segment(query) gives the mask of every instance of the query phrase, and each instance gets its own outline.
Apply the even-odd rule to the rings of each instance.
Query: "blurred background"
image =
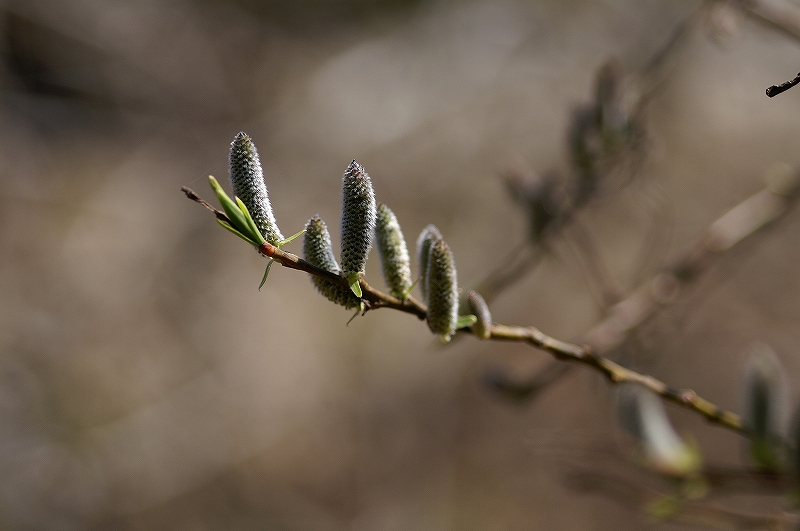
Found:
[[[635,463],[632,441],[617,428],[612,394],[600,377],[580,367],[529,400],[514,404],[486,385],[488,373],[523,382],[551,364],[549,356],[525,346],[461,338],[444,348],[415,317],[382,309],[346,324],[351,314],[320,297],[304,274],[275,266],[263,290],[256,289],[266,262],[180,193],[185,185],[209,199],[208,174],[227,182],[228,145],[239,130],[249,133],[259,150],[275,213],[283,234],[294,234],[317,212],[329,224],[337,248],[341,175],[354,157],[371,174],[378,199],[393,208],[411,245],[426,224],[436,223],[455,254],[461,286],[475,286],[529,237],[528,219],[508,193],[504,174],[570,176],[571,152],[566,141],[575,108],[593,99],[596,71],[612,57],[625,76],[625,105],[636,109],[642,132],[634,168],[604,184],[576,216],[577,221],[552,240],[542,262],[492,302],[496,322],[536,326],[559,339],[576,340],[608,312],[579,249],[589,239],[611,282],[627,294],[701,233],[717,217],[761,188],[765,171],[775,163],[800,164],[800,88],[768,100],[763,89],[792,78],[800,68],[796,20],[800,6],[777,0],[768,7],[781,24],[751,10],[762,3],[637,0],[582,1],[326,0],[1,0],[0,10],[0,528],[12,530],[469,530],[685,528],[686,523],[654,523],[642,506],[669,487]],[[740,411],[739,387],[744,347],[755,339],[769,344],[783,363],[790,386],[800,372],[800,213],[792,211],[778,224],[722,257],[690,290],[638,328],[614,355],[678,387],[690,387],[726,409]],[[741,437],[672,407],[668,410],[680,433],[692,433],[712,466],[744,466]],[[784,499],[767,491],[718,498],[717,502],[757,514],[780,512]],[[366,277],[382,288],[374,252]]]

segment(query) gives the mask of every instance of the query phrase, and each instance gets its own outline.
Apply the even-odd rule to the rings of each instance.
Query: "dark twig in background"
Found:
[[[766,95],[771,98],[791,88],[800,83],[800,72],[796,77],[779,85],[772,85],[766,89]]]

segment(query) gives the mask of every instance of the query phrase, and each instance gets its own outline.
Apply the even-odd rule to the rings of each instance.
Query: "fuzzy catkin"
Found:
[[[428,292],[427,303],[428,307],[427,322],[430,330],[434,333],[440,335],[443,341],[447,342],[455,332],[458,316],[458,293],[456,269],[452,253],[443,238],[431,243],[427,263],[426,281]]]
[[[432,224],[424,228],[418,237],[416,244],[417,261],[421,277],[419,283],[420,289],[423,296],[423,300],[427,300],[427,282],[426,277],[429,252],[432,243],[443,238],[438,229]]]
[[[342,270],[345,274],[364,272],[368,254],[372,246],[376,220],[376,207],[373,188],[370,178],[362,166],[353,160],[348,167],[343,176],[341,239],[341,254],[340,258]]]
[[[284,239],[276,223],[269,198],[258,153],[250,138],[243,132],[239,132],[231,144],[230,153],[230,179],[234,194],[245,204],[262,236],[271,244],[276,245]]]
[[[407,296],[412,286],[412,282],[409,253],[398,221],[395,215],[386,205],[381,203],[377,206],[376,225],[376,247],[381,260],[382,270],[385,282],[389,288],[392,296],[403,299]]]
[[[331,272],[339,272],[339,267],[334,256],[329,232],[323,220],[316,214],[308,221],[304,235],[303,251],[305,260],[313,265]],[[311,275],[312,282],[321,294],[330,300],[347,308],[354,308],[359,306],[360,300],[350,291],[317,276]]]

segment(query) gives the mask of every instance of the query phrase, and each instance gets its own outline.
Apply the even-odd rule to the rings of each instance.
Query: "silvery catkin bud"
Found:
[[[429,252],[432,242],[442,239],[442,235],[436,227],[431,224],[424,228],[418,238],[416,243],[417,261],[421,277],[419,284],[424,300],[427,300],[427,290],[426,277]]]
[[[334,257],[330,236],[324,221],[317,214],[308,221],[304,235],[303,251],[305,260],[315,266],[333,272],[339,272],[339,267]],[[360,301],[352,292],[319,277],[311,275],[312,282],[319,291],[330,300],[347,308],[354,308],[360,306]]]
[[[376,207],[371,179],[362,166],[353,160],[348,167],[343,176],[341,236],[341,266],[344,274],[364,272],[369,251],[371,247],[375,229],[376,213]]]
[[[249,137],[243,132],[239,132],[231,144],[230,155],[230,179],[234,194],[244,203],[251,215],[259,231],[269,243],[276,245],[284,239],[276,223],[269,199],[257,150]]]
[[[458,293],[456,269],[452,253],[443,238],[431,243],[427,263],[427,271],[425,277],[428,293],[427,302],[428,306],[427,321],[429,328],[433,333],[441,335],[443,341],[447,342],[455,332],[458,316]]]
[[[384,279],[390,290],[391,295],[402,299],[406,297],[412,286],[410,260],[407,246],[397,219],[393,212],[384,204],[380,203],[377,208],[376,223],[376,245],[381,261]]]

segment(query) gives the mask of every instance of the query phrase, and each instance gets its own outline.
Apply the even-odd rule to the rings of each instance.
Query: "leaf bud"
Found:
[[[258,153],[250,138],[243,132],[239,132],[231,144],[230,153],[230,179],[234,194],[244,203],[252,217],[259,231],[269,243],[276,245],[284,239],[276,223],[271,206],[263,176],[263,172]]]
[[[385,204],[381,203],[377,206],[376,225],[376,246],[381,261],[383,276],[392,296],[402,299],[406,298],[412,286],[412,281],[409,255],[406,243],[399,224],[395,215]]]
[[[368,254],[371,248],[375,229],[376,209],[373,187],[369,176],[361,165],[353,160],[344,173],[343,178],[341,233],[341,261],[342,271],[346,274],[364,272]]]

